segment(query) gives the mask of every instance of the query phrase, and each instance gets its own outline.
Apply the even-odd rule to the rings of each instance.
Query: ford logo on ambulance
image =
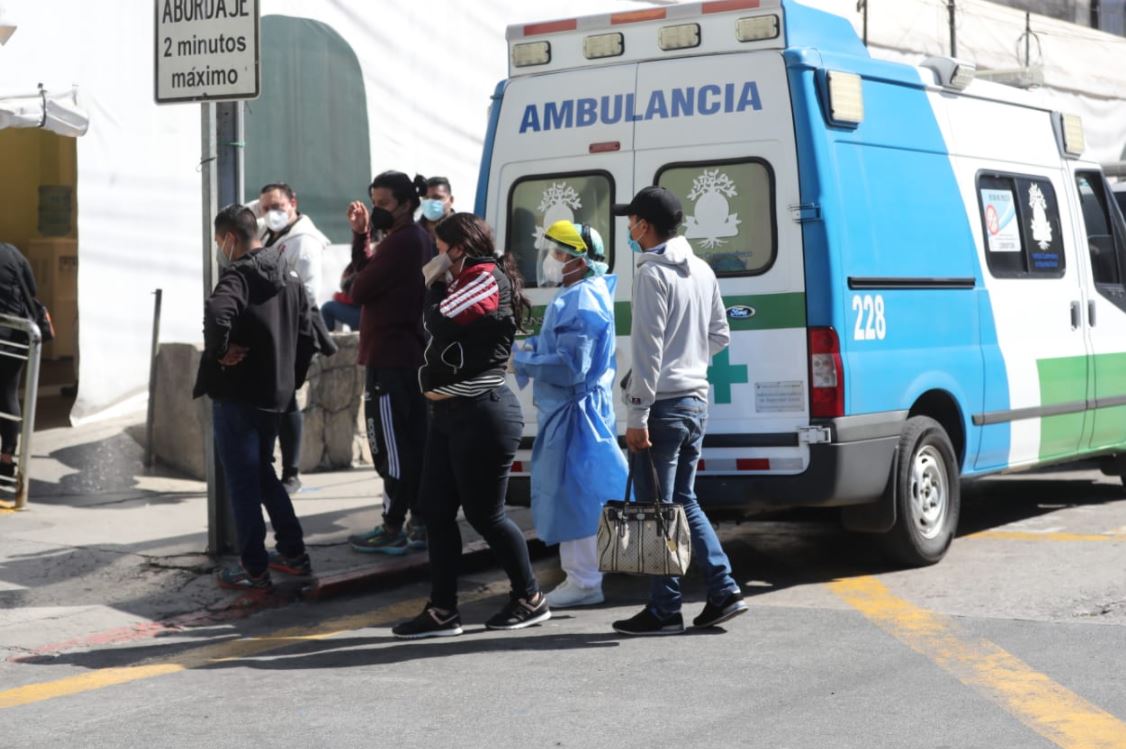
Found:
[[[743,305],[737,305],[727,308],[727,314],[729,318],[737,320],[748,319],[754,317],[757,311],[752,307]]]

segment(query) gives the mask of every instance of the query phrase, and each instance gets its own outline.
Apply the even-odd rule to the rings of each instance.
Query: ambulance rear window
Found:
[[[683,205],[686,219],[679,232],[690,241],[697,255],[708,262],[718,276],[745,276],[765,273],[772,266],[776,253],[773,173],[767,163],[759,159],[734,160],[668,164],[658,172],[655,183],[677,194]]]
[[[509,196],[506,249],[514,255],[528,288],[541,285],[541,263],[548,246],[544,239],[545,231],[557,220],[569,220],[575,223],[590,225],[601,235],[608,262],[613,268],[613,224],[611,210],[615,187],[613,177],[607,172],[599,171],[525,176],[515,182]]]
[[[1048,179],[1016,175],[979,173],[977,185],[987,263],[992,276],[1000,278],[1059,278],[1066,273],[1062,233],[1055,191]]]

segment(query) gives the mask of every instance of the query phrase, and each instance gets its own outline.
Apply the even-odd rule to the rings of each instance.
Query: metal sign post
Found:
[[[154,94],[157,104],[201,102],[201,140],[203,283],[204,300],[210,296],[218,275],[214,260],[213,221],[219,207],[244,200],[244,147],[243,104],[237,100],[257,98],[260,91],[260,0],[210,0],[204,3],[181,0],[155,0],[154,47]],[[203,415],[205,461],[208,487],[208,552],[214,556],[236,551],[233,519],[212,434],[212,411],[208,402]]]

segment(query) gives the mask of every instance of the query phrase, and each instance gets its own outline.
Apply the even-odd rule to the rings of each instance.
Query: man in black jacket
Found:
[[[271,589],[269,569],[296,575],[310,575],[311,564],[303,542],[303,532],[290,499],[273,467],[273,449],[280,419],[297,387],[303,383],[315,346],[309,303],[299,277],[287,267],[276,248],[263,248],[257,237],[256,216],[242,205],[231,205],[221,210],[215,219],[215,237],[222,271],[217,286],[205,304],[204,350],[193,395],[213,398],[213,430],[237,529],[241,566],[222,570],[217,576],[220,587],[262,591]],[[266,530],[260,509],[264,504],[275,533],[278,551],[267,554],[265,544]]]

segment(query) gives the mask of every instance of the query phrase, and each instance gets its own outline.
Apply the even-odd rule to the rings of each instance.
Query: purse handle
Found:
[[[661,490],[659,479],[650,448],[644,451],[647,461],[650,473],[650,477],[654,488],[654,498],[652,503],[656,508],[661,504],[661,500],[660,496]],[[631,452],[629,455],[629,468],[627,476],[627,482],[624,502],[628,504],[631,500],[634,477],[634,472],[635,460],[639,455]],[[635,504],[642,504],[639,500]]]

